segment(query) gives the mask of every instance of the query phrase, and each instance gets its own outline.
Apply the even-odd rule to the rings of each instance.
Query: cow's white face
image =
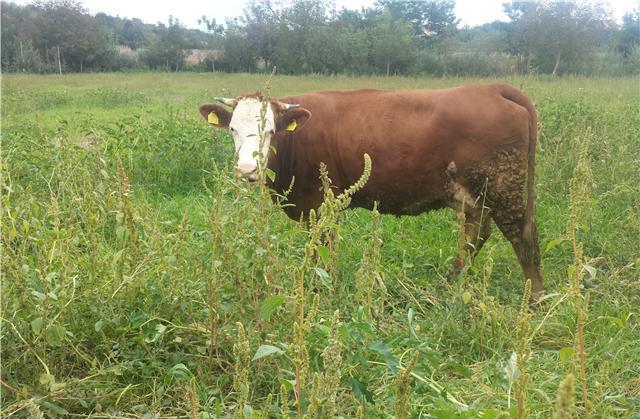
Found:
[[[217,104],[205,104],[200,107],[200,113],[214,127],[228,128],[234,138],[236,157],[236,162],[234,170],[237,176],[253,183],[259,179],[259,169],[265,168],[271,144],[272,137],[278,132],[284,130],[293,132],[299,129],[311,116],[310,112],[296,105],[282,103],[274,100],[270,101],[263,112],[263,102],[257,96],[245,96],[235,99],[216,98],[217,100],[233,108],[232,112]]]
[[[239,100],[233,112],[229,126],[229,130],[233,136],[235,145],[235,150],[237,158],[235,168],[237,174],[252,183],[258,180],[258,168],[265,165],[272,137],[275,133],[275,120],[273,111],[271,106],[267,106],[263,113],[263,103],[256,98],[250,97]]]

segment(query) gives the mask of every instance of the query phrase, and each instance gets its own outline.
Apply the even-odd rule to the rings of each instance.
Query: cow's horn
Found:
[[[235,107],[237,104],[237,100],[235,99],[220,97],[215,97],[214,99],[219,102],[231,107]]]
[[[284,110],[288,110],[294,108],[296,108],[300,106],[299,104],[291,104],[280,102],[278,102],[279,106]]]

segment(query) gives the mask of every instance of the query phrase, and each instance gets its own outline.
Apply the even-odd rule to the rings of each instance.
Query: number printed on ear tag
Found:
[[[208,118],[207,119],[210,124],[219,125],[219,118],[216,113],[212,111],[208,114]]]
[[[293,119],[289,124],[286,129],[287,131],[294,132],[297,127],[297,123],[295,119]]]

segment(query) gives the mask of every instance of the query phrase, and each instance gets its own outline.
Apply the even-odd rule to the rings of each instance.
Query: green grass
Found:
[[[200,117],[196,107],[215,96],[230,96],[262,89],[266,76],[239,74],[100,74],[64,76],[2,75],[2,416],[76,415],[226,417],[248,415],[282,417],[282,396],[287,395],[289,416],[298,415],[293,391],[298,347],[305,346],[307,377],[301,409],[317,411],[318,400],[344,416],[389,417],[395,414],[396,393],[408,398],[409,417],[508,417],[516,414],[516,378],[510,358],[518,345],[516,331],[523,289],[522,274],[510,246],[497,230],[465,276],[451,283],[444,280],[456,247],[458,228],[452,211],[433,212],[416,217],[380,217],[379,235],[383,243],[379,258],[362,255],[374,250],[372,212],[347,209],[336,227],[340,236],[328,270],[322,257],[301,266],[310,232],[287,218],[258,188],[247,189],[231,178],[232,142],[227,132],[213,132]],[[578,377],[576,343],[576,295],[571,293],[568,269],[575,262],[567,228],[571,209],[569,188],[582,142],[590,141],[587,163],[592,171],[577,236],[583,248],[585,271],[581,296],[588,296],[588,312],[584,325],[586,377],[590,412],[594,418],[640,416],[640,251],[640,98],[637,79],[506,79],[525,90],[535,101],[541,125],[537,159],[537,210],[548,301],[530,311],[530,357],[522,373],[527,374],[526,405],[531,417],[551,417],[558,388],[569,372]],[[488,80],[363,77],[276,77],[271,85],[274,96],[317,90],[368,87],[393,88],[437,88]],[[368,280],[377,306],[368,308],[355,287],[359,269],[366,279],[379,274],[387,290]],[[298,341],[293,327],[302,299],[306,300],[304,342]],[[339,388],[322,388],[337,376],[323,366],[328,362],[338,369]],[[576,384],[577,416],[585,416],[579,380]],[[246,362],[246,345],[252,358],[261,345],[272,354]],[[296,297],[296,279],[301,271],[305,281],[304,295]],[[419,354],[410,375],[401,373],[417,350]],[[339,324],[332,333],[334,311],[339,309]],[[243,323],[247,338],[240,337],[237,323]],[[314,373],[321,379],[312,387]]]

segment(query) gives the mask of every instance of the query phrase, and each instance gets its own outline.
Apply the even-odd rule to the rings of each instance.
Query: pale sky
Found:
[[[226,17],[236,17],[242,15],[246,0],[159,0],[152,1],[125,0],[80,0],[92,15],[101,12],[111,15],[130,18],[138,18],[147,23],[167,22],[169,15],[172,15],[188,28],[199,28],[197,21],[204,13],[208,18],[215,18],[218,23],[224,23]],[[460,20],[460,26],[468,25],[472,26],[497,20],[507,20],[506,16],[502,11],[502,4],[507,0],[456,0],[455,13]],[[620,21],[625,12],[630,11],[635,8],[640,9],[640,0],[606,0],[601,2],[607,4],[615,17]],[[364,6],[372,6],[376,0],[334,0],[336,8],[359,9]],[[31,0],[12,0],[19,4],[28,4]]]

